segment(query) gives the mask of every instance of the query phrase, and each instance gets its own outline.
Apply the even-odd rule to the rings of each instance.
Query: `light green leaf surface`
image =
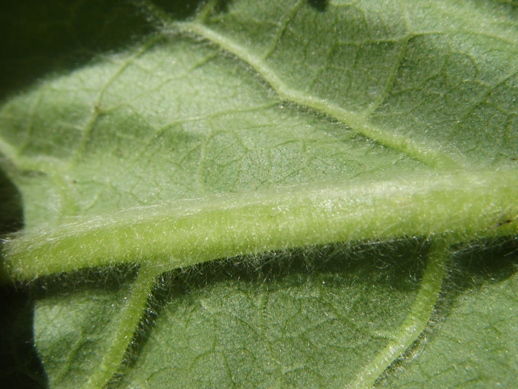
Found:
[[[148,1],[139,2],[133,14],[144,15],[133,42],[72,70],[50,76],[4,101],[0,109],[0,149],[4,169],[23,197],[25,231],[6,240],[2,275],[23,282],[35,280],[34,339],[51,387],[174,387],[369,387],[375,385],[401,387],[512,385],[518,366],[515,343],[516,287],[514,269],[495,281],[481,275],[473,285],[461,286],[470,271],[455,265],[465,260],[468,247],[472,256],[490,261],[483,248],[501,246],[486,267],[517,258],[513,241],[518,230],[518,21],[513,5],[487,1],[239,1],[203,3],[186,19],[175,9]],[[452,356],[452,339],[459,339],[461,351]],[[465,374],[447,378],[461,366]],[[490,301],[497,318],[487,313]],[[44,285],[50,294],[35,290]]]

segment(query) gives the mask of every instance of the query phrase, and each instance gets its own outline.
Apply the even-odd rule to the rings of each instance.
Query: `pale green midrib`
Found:
[[[113,265],[124,263],[152,263],[166,271],[216,259],[314,245],[348,241],[388,240],[408,236],[427,237],[436,234],[448,234],[460,242],[480,238],[515,234],[518,230],[518,175],[516,170],[465,172],[449,175],[421,176],[410,180],[398,180],[351,186],[331,186],[313,189],[303,188],[291,188],[259,194],[255,193],[180,201],[173,204],[138,208],[118,213],[80,219],[75,223],[54,228],[30,230],[7,242],[5,248],[7,272],[15,279],[28,280],[41,276],[89,267]]]
[[[450,257],[450,244],[455,242],[451,242],[447,237],[438,237],[431,242],[431,246],[427,261],[427,265],[422,279],[420,289],[408,314],[403,322],[396,331],[395,335],[388,343],[362,370],[357,376],[355,381],[346,387],[353,389],[365,389],[373,387],[376,382],[391,364],[398,358],[419,338],[420,334],[424,331],[432,316],[440,294],[442,285],[446,272],[447,265],[446,263]]]
[[[444,169],[460,168],[461,164],[445,152],[434,150],[438,145],[427,146],[407,137],[392,133],[369,123],[370,109],[364,113],[355,113],[342,108],[324,99],[316,97],[292,88],[285,84],[270,67],[268,67],[262,58],[252,53],[247,49],[233,41],[229,38],[194,21],[192,22],[172,22],[173,27],[185,32],[199,35],[217,45],[226,51],[237,57],[253,68],[271,87],[279,96],[283,100],[318,111],[339,121],[350,127],[353,131],[382,145],[406,154],[412,158],[433,167]]]

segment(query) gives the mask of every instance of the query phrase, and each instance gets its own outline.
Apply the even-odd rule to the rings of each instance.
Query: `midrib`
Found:
[[[443,174],[349,186],[330,186],[312,189],[292,187],[263,193],[248,193],[180,201],[170,204],[136,208],[111,214],[74,219],[74,222],[54,228],[29,230],[6,244],[7,271],[11,277],[21,280],[89,267],[113,265],[123,263],[152,263],[165,271],[216,259],[312,245],[352,241],[387,240],[408,236],[429,237],[435,235],[447,235],[450,241],[464,242],[480,238],[515,234],[518,230],[518,174],[514,169],[513,170],[465,172],[448,175]]]

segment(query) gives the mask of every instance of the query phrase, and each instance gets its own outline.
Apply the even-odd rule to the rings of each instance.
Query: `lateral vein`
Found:
[[[394,336],[382,350],[364,368],[358,375],[356,379],[348,388],[361,389],[371,388],[389,366],[406,351],[425,329],[432,315],[440,293],[443,280],[446,273],[446,263],[450,256],[449,251],[450,243],[448,239],[440,237],[432,242],[427,263],[419,291],[409,313]]]
[[[324,99],[313,96],[292,88],[284,83],[279,77],[265,62],[262,58],[254,54],[229,38],[209,28],[194,21],[195,22],[174,22],[173,26],[184,32],[196,34],[210,41],[243,61],[253,68],[271,87],[279,96],[283,100],[318,111],[335,119],[350,127],[353,131],[382,145],[406,154],[410,157],[432,167],[439,168],[459,168],[460,164],[446,153],[420,143],[407,137],[386,131],[368,122],[368,113],[355,113],[338,106]]]
[[[134,333],[140,321],[146,306],[148,298],[155,283],[155,279],[159,275],[161,271],[150,264],[142,264],[138,273],[137,278],[132,287],[131,293],[126,302],[118,317],[119,325],[110,344],[108,351],[104,354],[99,366],[89,378],[83,389],[95,389],[102,388],[106,385],[122,363],[125,353],[134,336]]]

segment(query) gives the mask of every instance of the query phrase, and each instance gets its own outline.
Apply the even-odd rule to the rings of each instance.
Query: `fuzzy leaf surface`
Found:
[[[398,387],[511,387],[518,374],[516,347],[516,252],[518,173],[518,15],[514,5],[493,1],[267,1],[235,0],[230,2],[188,3],[182,8],[149,1],[108,10],[106,5],[94,3],[91,11],[107,28],[83,33],[79,47],[103,51],[91,60],[87,55],[4,100],[0,108],[0,147],[3,169],[21,192],[26,233],[7,242],[3,274],[26,281],[40,277],[33,286],[35,344],[50,386],[119,387],[334,387],[372,385]],[[451,247],[450,271],[429,270],[436,237],[449,236]],[[43,56],[74,50],[72,42],[59,43],[54,21],[44,30],[50,44]],[[334,234],[333,218],[349,206],[356,211],[343,225],[348,235]],[[48,12],[71,22],[74,6],[51,1]],[[181,234],[195,242],[182,258],[168,258]],[[406,354],[392,355],[381,369],[377,358],[398,341]],[[420,304],[424,307],[416,320],[428,326],[423,334],[407,323]],[[38,246],[69,249],[62,257],[44,257]],[[3,66],[13,68],[14,49],[9,49]],[[28,64],[21,80],[40,76]],[[129,16],[118,22],[111,18],[110,11]],[[7,91],[19,85],[3,76]],[[20,49],[27,63],[35,60]],[[147,277],[136,276],[138,265]],[[263,205],[276,204],[266,214]],[[168,217],[176,224],[168,230]]]

